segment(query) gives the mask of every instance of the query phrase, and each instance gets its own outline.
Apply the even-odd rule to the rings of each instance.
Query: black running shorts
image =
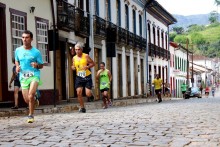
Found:
[[[161,89],[156,89],[155,92],[157,94],[161,93]]]
[[[20,82],[19,80],[14,80],[14,86],[16,86],[20,88],[21,87]]]
[[[77,76],[76,75],[75,83],[75,87],[76,89],[80,87],[84,87],[90,89],[92,89],[92,84],[93,86],[91,75],[90,75],[88,76],[87,76],[84,78]]]

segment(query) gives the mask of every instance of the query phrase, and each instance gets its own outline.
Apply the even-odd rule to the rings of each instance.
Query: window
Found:
[[[134,9],[132,13],[133,15],[133,33],[136,34],[136,13]]]
[[[99,0],[95,0],[95,5],[96,15],[99,16]]]
[[[125,28],[129,30],[129,12],[128,5],[125,5]]]
[[[106,1],[107,7],[107,11],[108,9],[107,14],[107,20],[111,21],[111,5],[110,0],[108,0]]]
[[[151,43],[151,27],[149,23],[148,24],[148,29],[147,27],[148,31],[148,42]]]
[[[11,17],[11,26],[12,42],[12,57],[14,57],[14,52],[16,48],[22,46],[22,33],[25,29],[26,31],[26,13],[22,12],[12,9],[10,9]]]
[[[37,47],[40,51],[41,52],[44,63],[48,63],[49,58],[48,55],[48,20],[47,20],[40,18],[36,17],[35,19],[36,23],[36,35]]]
[[[117,0],[116,4],[117,12],[117,22],[118,26],[121,26],[121,5],[120,0]]]
[[[139,17],[139,35],[142,36],[142,18],[140,14]]]

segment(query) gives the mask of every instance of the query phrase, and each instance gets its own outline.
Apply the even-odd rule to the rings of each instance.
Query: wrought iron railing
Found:
[[[106,34],[106,27],[107,29],[106,24],[106,20],[105,20],[101,18],[96,15],[94,15],[94,31],[95,35],[104,36],[105,38]]]
[[[69,3],[63,0],[57,0],[57,23],[58,29],[60,29],[68,31],[75,31],[77,35],[85,37],[88,37],[90,33],[90,27],[89,20],[90,14],[84,11],[79,8],[77,8]]]
[[[135,35],[134,42],[135,47],[141,49],[142,49],[142,37],[141,37],[137,35]]]
[[[120,27],[118,27],[117,36],[118,34],[118,43],[122,43],[126,44],[127,42],[127,31],[124,29]]]
[[[127,44],[131,46],[134,46],[134,36],[135,36],[132,32],[128,31],[127,30],[128,34],[127,32],[128,37],[127,40]]]
[[[147,40],[144,38],[142,38],[141,44],[142,50],[146,50],[146,44]]]
[[[62,0],[57,0],[57,25],[59,29],[70,30],[68,31],[73,30],[75,29],[75,6],[72,5]]]
[[[90,14],[86,12],[81,9],[77,8],[76,10],[75,8],[75,25],[76,23],[75,29],[76,35],[82,36],[84,37],[88,37],[90,33],[90,25],[89,20]]]

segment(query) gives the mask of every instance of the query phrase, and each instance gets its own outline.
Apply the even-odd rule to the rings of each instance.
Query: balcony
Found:
[[[97,36],[102,37],[106,37],[106,20],[103,19],[95,15],[94,16],[94,34]]]
[[[148,50],[149,48],[148,55],[151,56],[155,56],[155,52],[154,54],[155,48],[154,50],[155,46],[155,45],[151,43],[148,43]]]
[[[60,0],[58,0],[57,3],[57,24],[58,28],[64,30],[68,31],[72,31],[75,30],[75,7],[72,5],[64,1]]]
[[[58,29],[64,30],[67,31],[75,31],[76,35],[84,37],[88,37],[90,33],[89,15],[90,14],[78,8],[74,8],[76,7],[72,5],[63,0],[57,0],[57,23]]]
[[[89,20],[90,14],[78,8],[76,9],[75,10],[75,31],[76,35],[84,37],[88,37],[90,34],[90,25]]]
[[[147,40],[144,38],[142,38],[141,44],[142,50],[146,50],[146,44]]]
[[[134,45],[134,38],[135,36],[132,32],[128,31],[127,32],[127,36],[128,34],[127,40],[127,44],[133,47]]]
[[[117,32],[118,36],[118,40],[117,41],[118,43],[127,44],[127,31],[124,29],[120,27],[118,27],[118,34]]]
[[[141,49],[142,49],[142,37],[141,37],[137,35],[135,35],[134,44],[136,48]]]

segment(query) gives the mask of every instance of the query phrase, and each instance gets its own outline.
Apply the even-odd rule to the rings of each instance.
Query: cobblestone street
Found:
[[[190,147],[194,146],[211,147],[220,146],[220,98],[212,98],[210,95],[210,98],[204,98],[200,99],[196,98],[165,101],[161,103],[155,103],[157,102],[124,107],[112,107],[108,109],[88,110],[88,113],[67,113],[36,115],[35,118],[35,122],[31,124],[26,123],[26,116],[18,116],[7,118],[0,118],[0,142],[1,146],[19,146],[23,147],[28,146],[58,146],[56,147],[81,146],[104,147],[109,146],[113,147],[134,146],[163,146],[180,147],[185,146]]]

